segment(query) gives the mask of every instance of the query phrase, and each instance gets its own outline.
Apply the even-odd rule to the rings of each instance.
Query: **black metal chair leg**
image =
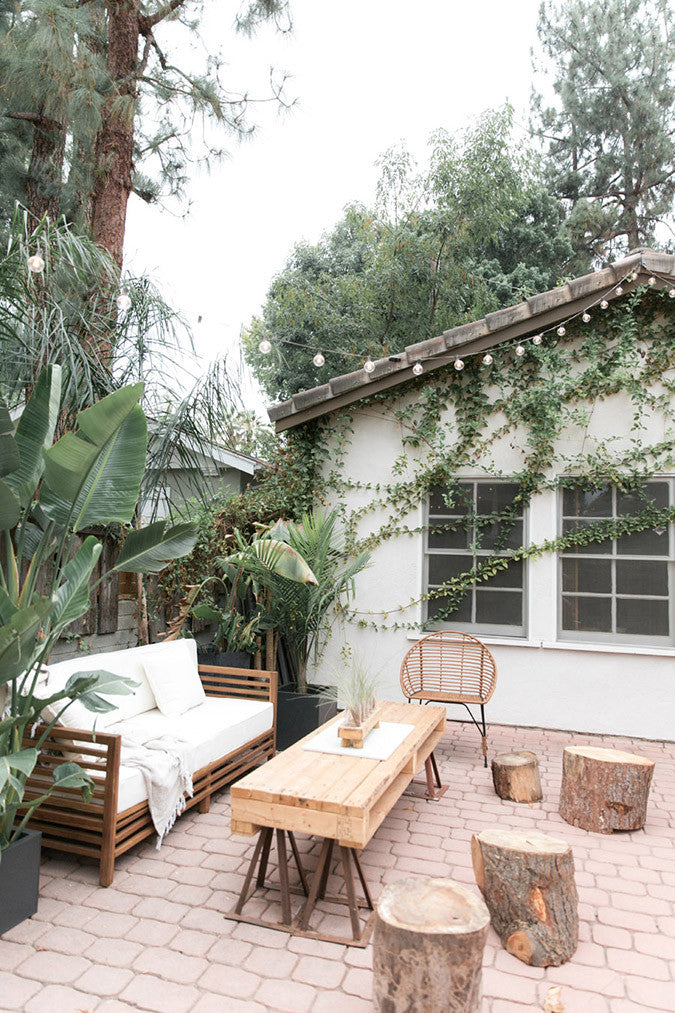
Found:
[[[484,765],[486,769],[488,765],[487,756],[487,734],[485,718],[484,705],[480,704],[482,728],[482,748],[484,759]]]

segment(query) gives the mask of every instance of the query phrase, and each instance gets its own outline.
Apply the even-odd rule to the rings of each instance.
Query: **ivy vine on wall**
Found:
[[[553,337],[538,346],[527,342],[525,355],[517,358],[510,346],[491,348],[494,362],[488,368],[474,355],[460,373],[450,365],[358,402],[358,410],[374,411],[399,425],[403,448],[391,465],[391,480],[378,484],[351,479],[345,460],[354,434],[354,415],[347,409],[304,426],[290,436],[290,443],[305,464],[297,468],[305,487],[296,491],[303,502],[310,498],[342,503],[348,542],[352,550],[371,549],[394,538],[420,536],[428,525],[407,523],[434,487],[444,486],[446,503],[456,507],[461,471],[507,479],[519,487],[511,510],[514,516],[545,490],[575,484],[591,489],[612,484],[623,490],[640,491],[644,506],[634,514],[596,523],[551,540],[503,551],[507,553],[482,558],[473,568],[428,592],[380,611],[343,610],[344,617],[362,626],[378,629],[420,629],[420,620],[405,617],[425,599],[443,599],[442,608],[436,607],[436,621],[449,617],[474,581],[485,581],[516,561],[665,525],[675,519],[675,508],[656,509],[643,488],[646,480],[673,468],[675,444],[675,322],[673,304],[666,291],[639,290],[595,312],[589,324],[575,319],[563,337]],[[623,432],[591,437],[589,429],[597,404],[621,392],[627,396],[631,414],[629,440]],[[497,457],[505,439],[520,457],[521,466],[505,475]],[[656,412],[663,421],[663,439],[651,443],[647,436],[648,424]],[[565,452],[564,434],[572,428],[581,437],[579,450]],[[434,524],[434,531],[455,530],[461,522]],[[473,517],[479,539],[482,518]],[[347,500],[357,498],[361,505],[349,506]],[[377,518],[375,528],[362,533]]]

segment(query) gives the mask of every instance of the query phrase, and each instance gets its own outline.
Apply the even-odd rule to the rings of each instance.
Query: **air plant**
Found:
[[[324,694],[344,708],[346,715],[345,725],[349,727],[357,727],[363,724],[372,713],[375,706],[375,698],[379,680],[379,676],[371,671],[366,662],[358,655],[347,658],[345,667],[336,673],[336,682],[325,690]]]

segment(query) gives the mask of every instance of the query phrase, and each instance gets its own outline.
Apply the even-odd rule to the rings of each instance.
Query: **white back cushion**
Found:
[[[157,707],[164,716],[171,717],[183,714],[187,711],[204,703],[206,696],[199,676],[195,641],[183,639],[175,642],[171,645],[175,649],[170,653],[145,655],[143,659],[144,670],[157,702]]]

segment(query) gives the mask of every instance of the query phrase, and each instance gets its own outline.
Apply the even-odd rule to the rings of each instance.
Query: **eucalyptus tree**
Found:
[[[405,149],[391,149],[381,159],[376,201],[372,207],[353,203],[336,226],[315,244],[299,243],[270,287],[261,317],[254,319],[244,334],[245,355],[269,397],[276,400],[323,382],[331,375],[362,367],[364,357],[395,353],[405,346],[436,335],[448,328],[555,285],[573,253],[564,225],[564,206],[547,190],[540,158],[513,138],[510,108],[490,112],[457,136],[438,130],[431,139],[429,161],[419,170]],[[292,343],[318,347],[326,365],[314,365],[313,353]],[[271,355],[258,350],[262,339],[271,341]]]
[[[204,40],[200,33],[205,4],[189,0],[15,0],[0,0],[0,100],[7,139],[7,156],[20,189],[14,193],[39,221],[45,212],[54,218],[61,212],[83,221],[97,240],[121,267],[127,203],[132,191],[147,201],[184,191],[190,163],[201,158],[211,161],[223,154],[221,132],[240,137],[253,131],[247,115],[252,97],[225,82],[225,60],[212,37]],[[273,22],[281,31],[289,28],[287,0],[248,0],[239,11],[229,5],[236,29],[251,34],[262,23]],[[269,98],[283,103],[283,82],[272,77]],[[212,123],[222,129],[215,135],[209,130]],[[23,160],[23,172],[15,172]]]
[[[540,66],[547,79],[547,92],[533,94],[533,120],[536,131],[547,144],[550,175],[555,192],[569,203],[569,227],[577,242],[589,246],[600,256],[653,242],[657,224],[671,215],[675,193],[675,17],[670,0],[545,0],[540,9],[538,31],[543,59]]]

